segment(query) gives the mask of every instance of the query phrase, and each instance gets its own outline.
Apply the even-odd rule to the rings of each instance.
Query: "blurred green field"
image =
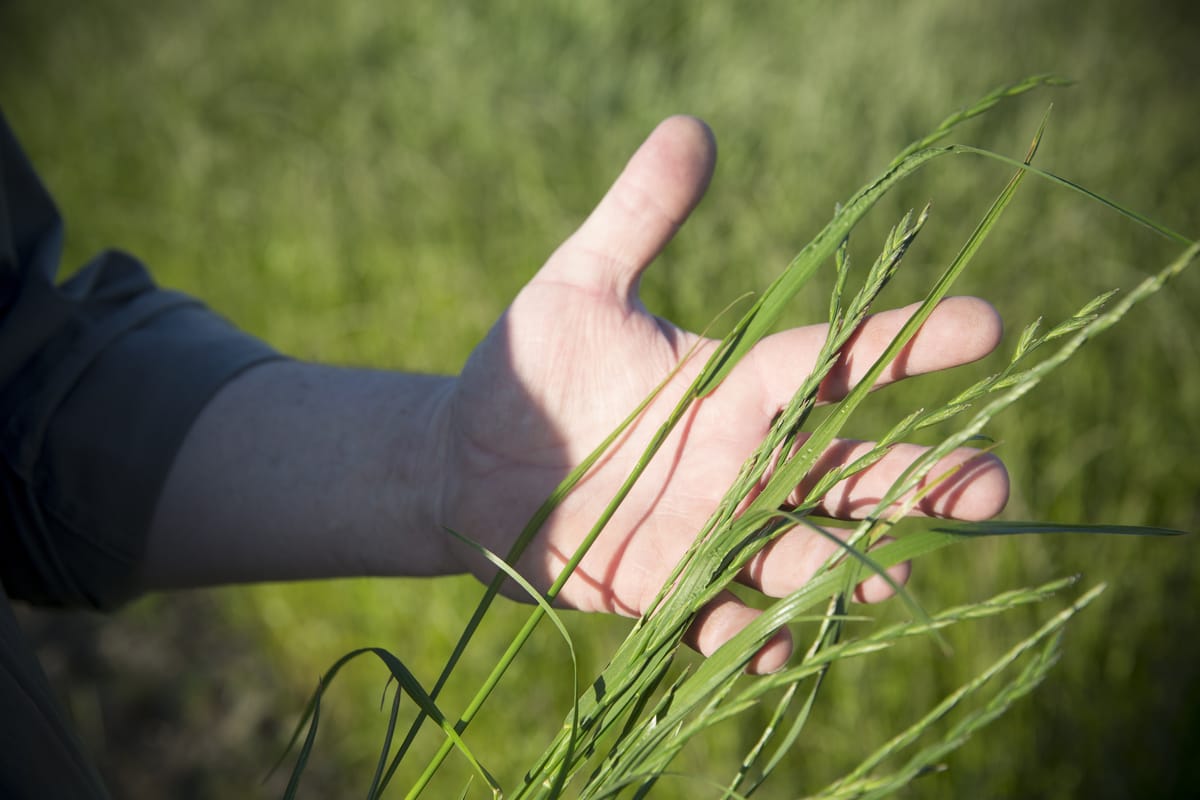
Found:
[[[846,197],[947,112],[999,84],[1047,70],[1079,81],[1074,87],[1027,97],[971,125],[955,138],[1020,156],[1050,100],[1055,110],[1037,162],[1191,236],[1200,235],[1200,15],[1195,4],[1016,0],[972,6],[951,2],[568,3],[458,2],[92,0],[0,0],[0,103],[68,218],[68,266],[109,245],[136,252],[165,284],[191,292],[281,349],[302,358],[421,371],[455,372],[508,300],[599,197],[641,139],[662,116],[687,111],[709,121],[722,149],[710,195],[642,284],[649,308],[699,329],[736,296],[765,285]],[[471,580],[375,581],[230,589],[144,602],[91,630],[136,630],[136,647],[188,653],[141,673],[101,647],[98,655],[122,666],[66,679],[63,692],[118,796],[249,797],[278,795],[279,780],[259,785],[320,672],[347,649],[383,645],[430,682],[480,593]],[[1184,797],[1198,792],[1200,733],[1200,543],[1187,539],[1016,539],[982,542],[920,562],[911,588],[931,610],[1072,572],[1111,588],[1070,630],[1065,659],[1039,692],[913,787],[912,797]],[[1164,526],[1200,532],[1200,276],[1193,271],[1096,342],[990,430],[1014,477],[1009,517]],[[957,290],[994,301],[1014,334],[1038,315],[1057,321],[1106,288],[1131,286],[1178,249],[1092,202],[1030,180]],[[928,641],[838,669],[796,754],[759,797],[800,797],[850,766],[1052,612],[1042,607],[974,627],[955,638],[953,659]],[[905,209],[932,199],[934,216],[888,295],[897,306],[918,298],[1007,178],[1005,168],[978,160],[942,160],[887,200],[856,236],[859,261],[871,259],[881,235]],[[569,663],[559,640],[545,632],[468,737],[498,776],[515,779],[569,709]],[[383,723],[377,707],[385,673],[363,665],[329,695],[308,797],[359,797],[369,784]],[[861,436],[995,368],[996,360],[875,395]],[[526,609],[504,604],[445,703],[452,710],[492,663]],[[568,615],[586,677],[598,668],[629,623]],[[732,727],[681,762],[680,770],[728,777],[753,733]],[[121,679],[160,681],[165,711],[122,705]],[[827,306],[827,279],[799,302],[788,322],[817,321]],[[653,797],[708,796],[702,783],[665,780]],[[456,797],[468,772],[457,763],[429,796]],[[203,753],[178,776],[164,733],[178,750]]]

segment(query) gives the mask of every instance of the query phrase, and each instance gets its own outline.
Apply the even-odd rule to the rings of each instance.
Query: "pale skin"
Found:
[[[695,347],[696,351],[622,440],[554,514],[517,565],[540,590],[551,585],[714,344],[650,314],[638,299],[638,278],[702,198],[712,173],[716,149],[709,129],[691,117],[663,121],[640,148],[594,212],[530,280],[455,377],[354,370],[287,361],[265,363],[232,380],[207,406],[188,435],[164,486],[144,561],[144,583],[150,589],[255,581],[359,575],[432,576],[468,572],[488,581],[496,570],[444,531],[450,528],[503,555],[546,495]],[[681,424],[556,599],[562,607],[635,616],[645,610],[779,410],[810,370],[824,338],[823,325],[783,331],[762,341]],[[878,384],[965,364],[991,352],[1000,340],[1001,321],[988,303],[974,298],[950,298],[941,304]],[[997,458],[964,448],[947,457],[933,472],[967,464],[927,495],[912,513],[981,520],[1000,512],[1008,496],[1008,476]],[[780,538],[745,568],[742,582],[773,597],[803,586],[836,546],[810,531],[796,530]],[[821,515],[849,520],[864,512],[923,448],[902,444],[865,472],[836,486],[823,500]],[[823,399],[834,400],[857,382],[914,308],[877,313],[864,324],[821,389]],[[688,643],[709,655],[757,614],[727,592],[696,618]],[[752,672],[769,672],[785,664],[793,644],[784,630],[749,664]],[[869,445],[844,441],[829,450],[817,469],[832,469]],[[891,595],[888,585],[876,576],[858,587],[858,600],[877,601]],[[891,572],[901,582],[909,576],[907,564]]]

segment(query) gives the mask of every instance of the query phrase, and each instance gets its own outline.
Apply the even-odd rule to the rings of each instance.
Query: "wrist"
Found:
[[[395,462],[381,492],[399,502],[398,523],[406,541],[405,553],[391,546],[379,563],[393,565],[387,572],[393,575],[432,576],[461,572],[446,530],[446,507],[454,478],[450,429],[452,398],[457,379],[443,376],[406,376],[425,385],[414,406],[400,410],[396,429]],[[413,448],[414,430],[421,444]]]
[[[223,388],[196,420],[173,465],[159,501],[143,563],[147,589],[239,582],[361,576],[433,575],[453,571],[440,525],[445,478],[446,409],[454,378],[338,368],[285,361],[268,363],[246,372]]]

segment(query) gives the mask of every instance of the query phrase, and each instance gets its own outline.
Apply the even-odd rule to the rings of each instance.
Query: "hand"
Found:
[[[699,201],[711,176],[716,150],[709,129],[692,118],[667,119],[644,143],[592,215],[531,280],[472,355],[443,407],[446,479],[441,498],[441,524],[502,555],[549,492],[622,421],[695,345],[699,349],[624,437],[555,512],[518,563],[519,571],[542,590],[552,583],[716,344],[649,314],[638,298],[638,278]],[[818,324],[765,338],[712,394],[693,406],[558,596],[561,606],[635,616],[645,611],[772,421],[810,370],[826,333]],[[981,300],[957,297],[942,302],[880,383],[967,363],[992,351],[1002,327],[993,309]],[[915,512],[976,520],[998,513],[1007,498],[1007,474],[997,458],[965,449],[948,457],[934,472],[974,460],[922,500]],[[781,596],[803,585],[835,549],[825,538],[797,528],[763,551],[744,570],[743,581],[770,596]],[[821,399],[835,400],[859,379],[914,309],[877,314],[864,324],[821,389]],[[900,445],[865,472],[836,486],[824,499],[822,514],[845,519],[871,504],[923,449]],[[758,614],[725,592],[697,618],[688,641],[702,653],[711,653]],[[759,653],[750,669],[759,672],[780,668],[790,654],[791,642],[784,631]],[[451,558],[486,579],[495,568],[460,543],[449,543]],[[865,444],[838,442],[822,457],[818,473],[851,461]],[[858,588],[859,599],[873,601],[889,596],[888,584],[874,577]],[[901,581],[908,577],[907,565],[892,572]]]

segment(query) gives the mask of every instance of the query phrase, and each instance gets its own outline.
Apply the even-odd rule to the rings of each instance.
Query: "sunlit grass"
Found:
[[[963,12],[951,2],[894,5],[825,3],[574,5],[286,2],[267,9],[235,0],[207,4],[9,0],[0,6],[0,102],[66,212],[70,264],[112,244],[138,253],[167,284],[187,289],[289,353],[345,363],[453,371],[515,291],[597,199],[631,149],[660,118],[680,110],[711,122],[723,147],[711,196],[642,284],[650,308],[696,329],[748,286],[764,286],[850,192],[951,106],[1013,76],[1051,70],[1079,81],[1055,96],[1055,121],[1037,162],[1192,235],[1199,229],[1194,32],[1183,19],[1128,12],[1120,2],[1047,5],[1029,0]],[[921,787],[922,796],[1106,796],[1161,794],[1188,783],[1200,676],[1191,656],[1192,623],[1171,611],[1199,601],[1192,541],[1025,539],[944,551],[916,572],[912,590],[931,610],[1080,570],[1111,589],[1073,625],[1066,654],[1035,703],[1022,703]],[[1188,275],[1082,352],[991,431],[1015,479],[1010,515],[1198,529],[1200,415],[1200,341],[1197,275]],[[479,593],[465,578],[436,584],[362,581],[228,592],[229,616],[259,635],[299,707],[317,675],[342,653],[367,643],[387,646],[430,682]],[[1033,314],[1063,320],[1100,291],[1133,285],[1171,254],[1164,242],[1035,180],[1029,182],[957,289],[992,299],[1017,333]],[[1020,610],[974,627],[947,661],[936,646],[906,644],[880,668],[849,661],[830,680],[810,725],[811,741],[779,768],[784,784],[841,775],[873,744],[969,678],[1043,618]],[[937,166],[883,204],[852,245],[857,263],[869,263],[887,228],[907,209],[935,202],[922,247],[950,249],[985,208],[1007,167]],[[474,723],[514,779],[537,754],[537,744],[509,735],[560,720],[566,692],[534,678],[562,665],[561,642],[542,634],[531,644],[538,670],[509,677],[526,692],[522,703]],[[330,697],[320,758],[343,762],[350,796],[361,796],[374,765],[381,730],[363,717],[381,693],[378,671],[361,668]],[[867,399],[855,435],[881,435],[900,410],[948,396],[955,386],[933,376]],[[1016,105],[965,131],[962,139],[1008,153],[1035,127],[1043,105]],[[566,616],[584,673],[599,666],[627,623]],[[680,771],[740,757],[754,739],[731,726],[723,738],[683,753]],[[780,323],[813,322],[827,313],[830,283],[818,275]],[[916,299],[936,265],[913,262],[891,284],[896,306]],[[482,632],[476,647],[498,653],[527,610],[499,604],[495,633]],[[991,362],[964,370],[963,384],[996,368]],[[451,705],[469,690],[451,687]]]

